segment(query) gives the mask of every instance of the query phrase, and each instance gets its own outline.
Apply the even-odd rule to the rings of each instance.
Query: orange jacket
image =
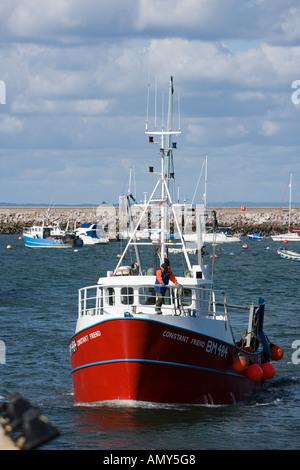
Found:
[[[179,284],[176,278],[169,267],[166,271],[162,272],[162,270],[160,269],[156,271],[156,282],[155,291],[159,293],[164,294],[166,290],[166,288],[161,286],[161,284],[169,285],[169,280],[171,280],[175,285]]]

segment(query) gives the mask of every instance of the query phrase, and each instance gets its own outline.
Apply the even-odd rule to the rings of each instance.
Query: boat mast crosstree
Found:
[[[203,254],[200,245],[198,251],[198,264],[191,263],[169,191],[169,183],[172,178],[173,152],[177,146],[171,138],[181,132],[172,130],[173,77],[170,77],[167,129],[150,133],[146,127],[149,142],[160,146],[161,168],[158,179],[115,269],[99,278],[97,285],[85,287],[79,290],[78,315],[75,332],[69,342],[75,401],[79,403],[92,403],[107,400],[124,400],[159,403],[212,404],[232,403],[243,399],[261,389],[266,378],[270,378],[272,347],[263,331],[264,302],[261,298],[257,306],[240,307],[229,305],[224,292],[214,290],[208,267],[203,262]],[[169,237],[169,218],[171,212],[180,237],[176,242],[182,251],[186,266],[180,275],[176,275],[179,286],[167,285],[160,314],[156,312],[155,269],[168,259],[170,242]],[[157,240],[144,241],[137,238],[136,233],[149,207],[159,210]],[[238,343],[235,340],[228,317],[229,311],[238,308],[249,311],[247,331]],[[146,244],[154,252],[154,256],[146,258],[147,264],[154,263],[143,270],[139,248],[145,249]],[[124,264],[133,247],[136,255],[136,263]],[[265,364],[269,364],[268,377],[264,376]]]

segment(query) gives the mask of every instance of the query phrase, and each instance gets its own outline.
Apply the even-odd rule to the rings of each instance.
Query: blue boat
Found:
[[[264,238],[260,235],[261,234],[257,232],[253,234],[249,234],[246,236],[250,239],[261,240]]]
[[[71,248],[77,246],[82,246],[82,241],[74,234],[63,230],[58,226],[51,226],[42,224],[44,225],[38,226],[25,227],[23,230],[23,237],[25,246],[35,248]]]

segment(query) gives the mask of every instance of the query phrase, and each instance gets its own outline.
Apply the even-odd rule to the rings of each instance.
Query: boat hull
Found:
[[[128,400],[159,403],[204,404],[227,404],[242,400],[262,389],[263,380],[254,383],[248,379],[245,371],[237,372],[232,366],[232,358],[236,352],[236,347],[221,340],[153,320],[141,320],[134,318],[122,318],[99,323],[76,334],[70,341],[71,362],[75,401],[82,403],[100,402],[107,400]],[[261,363],[261,353],[246,353],[253,362]]]
[[[74,243],[69,243],[64,242],[61,238],[36,238],[28,236],[23,234],[23,238],[24,240],[25,246],[33,248],[71,248],[75,246],[77,246],[77,240],[74,240]],[[78,244],[81,246],[82,243]]]
[[[298,242],[300,241],[300,237],[299,232],[291,232],[290,230],[290,232],[283,234],[282,234],[271,236],[272,240],[278,242]]]
[[[277,252],[282,258],[291,260],[296,261],[300,261],[300,253],[293,252],[293,251],[281,249],[278,249]]]

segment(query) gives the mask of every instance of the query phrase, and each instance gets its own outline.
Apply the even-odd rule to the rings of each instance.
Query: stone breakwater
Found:
[[[126,228],[127,224],[127,219],[120,212],[118,207],[107,205],[103,205],[96,207],[57,207],[53,208],[49,211],[44,207],[15,206],[7,207],[0,207],[0,234],[21,234],[24,226],[39,225],[48,214],[48,224],[58,223],[63,228],[69,226],[70,230],[74,228],[75,223],[77,227],[84,223],[96,223],[101,224],[106,233],[113,239],[116,238],[118,233]],[[282,208],[280,212],[278,208],[266,207],[253,207],[247,208],[243,212],[240,207],[233,207],[223,208],[218,207],[214,208],[209,208],[209,211],[215,210],[219,226],[229,226],[232,233],[238,233],[243,236],[253,233],[259,232],[264,236],[270,235],[273,231],[276,233],[283,233],[287,230],[288,224],[288,208]],[[195,231],[195,215],[188,212],[183,215],[179,208],[179,216],[180,224],[183,223],[186,231]],[[293,227],[300,227],[300,208],[294,208],[292,214]],[[135,222],[139,220],[142,208],[133,206],[132,211]],[[148,221],[145,222],[144,228],[155,227],[155,216],[151,221],[148,215]],[[170,225],[175,222],[170,217]],[[212,220],[209,216],[207,222]]]

